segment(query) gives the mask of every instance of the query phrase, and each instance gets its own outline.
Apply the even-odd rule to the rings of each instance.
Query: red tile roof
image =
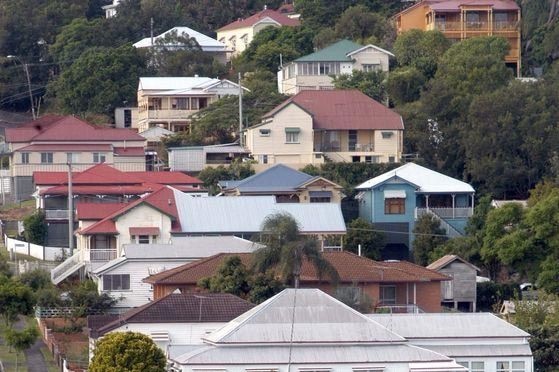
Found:
[[[140,195],[151,192],[162,185],[153,185],[151,186],[144,184],[142,185],[126,185],[122,186],[104,185],[97,185],[73,186],[72,191],[74,195]],[[62,186],[55,186],[39,192],[40,195],[68,195],[68,187],[64,185]]]
[[[160,233],[160,229],[157,227],[130,227],[129,230],[129,234],[134,236],[143,235],[154,235],[158,236]]]
[[[328,252],[323,255],[337,269],[341,283],[352,283],[357,282],[368,283],[420,282],[449,280],[447,276],[408,262],[377,262],[346,251],[340,252]],[[221,264],[228,257],[238,255],[245,266],[251,266],[251,253],[233,254],[227,254],[223,253],[204,259],[183,265],[173,269],[153,275],[143,280],[149,284],[194,285],[202,278],[214,275]],[[301,281],[302,285],[319,282],[320,280],[314,268],[309,262],[305,261],[302,268]]]
[[[513,0],[449,0],[429,4],[431,9],[437,11],[443,11],[456,12],[460,11],[461,7],[466,6],[487,6],[495,10],[513,10],[515,11],[520,9],[516,2]]]
[[[26,123],[18,128],[6,128],[6,142],[60,141],[67,142],[72,142],[111,141],[138,141],[145,142],[144,138],[132,130],[101,127],[97,127],[84,121],[72,116],[59,117],[49,116],[49,117]]]
[[[163,172],[165,171],[154,171],[152,172],[128,172],[133,175],[147,182],[158,183],[168,185],[185,184],[200,185],[204,183],[198,178],[179,172],[175,171]]]
[[[79,202],[76,206],[76,218],[79,220],[100,220],[109,215],[125,207],[128,203],[95,203]]]
[[[190,294],[171,294],[134,309],[128,311],[116,318],[92,316],[88,317],[88,325],[92,337],[97,338],[125,324],[140,323],[194,323],[217,322],[229,322],[254,307],[255,305],[236,296],[230,294],[218,293]]]
[[[115,222],[111,220],[103,220],[99,222],[92,225],[85,229],[77,232],[83,234],[87,230],[87,235],[104,234],[111,234],[115,235],[119,233],[116,228]]]
[[[111,151],[112,149],[111,144],[35,144],[23,147],[16,150],[16,152],[39,151],[66,152],[64,151]]]
[[[236,29],[250,27],[260,22],[267,17],[272,19],[282,26],[299,26],[300,22],[296,19],[292,19],[283,14],[271,9],[265,9],[247,18],[238,20],[228,24],[218,29],[217,31],[223,31]]]
[[[145,155],[145,151],[143,147],[114,147],[113,151],[115,155],[120,156],[125,156],[144,157]]]
[[[400,115],[357,90],[306,90],[298,93],[263,116],[263,118],[271,117],[290,104],[295,104],[310,114],[313,118],[313,129],[336,130],[368,130],[404,130],[404,125]]]

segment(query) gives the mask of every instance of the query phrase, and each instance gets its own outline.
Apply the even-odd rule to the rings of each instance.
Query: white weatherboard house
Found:
[[[205,344],[183,349],[178,347],[169,349],[169,361],[173,371],[190,372],[205,370],[235,372],[257,371],[282,372],[308,372],[312,371],[337,372],[388,372],[467,371],[467,369],[441,354],[409,344],[407,340],[321,291],[317,289],[286,289],[279,294],[236,318],[221,328],[202,338]]]
[[[532,354],[528,340],[531,335],[490,313],[423,313],[421,314],[369,314],[370,318],[409,340],[411,344],[443,354],[452,358],[472,372],[530,372],[534,371]]]
[[[220,253],[244,253],[251,252],[263,246],[247,240],[232,236],[204,236],[202,237],[173,237],[170,244],[134,244],[124,245],[122,256],[110,261],[94,270],[92,274],[93,279],[97,282],[99,293],[106,293],[119,300],[115,307],[120,308],[129,308],[143,305],[154,299],[152,286],[141,280],[151,275],[177,267],[183,264]]]

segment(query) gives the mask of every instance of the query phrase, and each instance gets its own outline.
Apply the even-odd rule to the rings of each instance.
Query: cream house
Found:
[[[354,70],[363,71],[389,71],[389,57],[395,57],[392,53],[371,44],[364,46],[348,40],[341,40],[323,49],[297,59],[283,66],[278,73],[278,89],[280,93],[293,95],[303,90],[317,90],[334,89],[332,78],[341,74],[351,74]]]
[[[190,116],[226,95],[239,95],[239,85],[225,79],[221,79],[195,76],[193,77],[141,77],[139,82],[138,93],[138,131],[143,132],[152,127],[158,126],[174,132],[190,130]]]
[[[297,19],[293,19],[277,11],[265,8],[263,10],[245,19],[239,19],[216,30],[218,41],[226,45],[228,50],[232,51],[232,56],[242,53],[248,46],[258,32],[267,27],[297,26],[301,23]]]
[[[365,162],[370,163],[399,162],[402,154],[404,125],[401,116],[357,90],[309,90],[300,92],[278,106],[262,117],[262,122],[247,129],[245,134],[247,147],[259,164],[275,164],[280,163],[301,166],[308,164],[321,164],[327,160],[335,162]]]

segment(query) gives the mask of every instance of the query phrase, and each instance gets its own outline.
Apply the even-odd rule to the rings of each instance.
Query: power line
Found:
[[[348,227],[347,230],[366,231],[373,232],[377,232],[394,234],[407,235],[424,236],[443,237],[448,238],[448,235],[444,234],[421,233],[420,233],[397,231],[379,229],[357,228],[352,228]]]

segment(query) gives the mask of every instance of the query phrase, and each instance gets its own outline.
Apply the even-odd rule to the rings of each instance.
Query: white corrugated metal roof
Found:
[[[286,343],[292,342],[301,343],[383,343],[404,342],[405,339],[323,292],[317,289],[287,289],[233,320],[223,327],[213,332],[204,339],[213,344],[241,344]]]
[[[474,193],[475,191],[469,184],[413,163],[407,163],[407,164],[373,178],[359,185],[356,189],[371,189],[394,178],[399,178],[419,187],[418,192],[431,193]]]
[[[222,43],[217,40],[210,37],[192,29],[187,27],[175,27],[159,35],[154,37],[154,43],[156,43],[158,39],[162,39],[168,34],[172,32],[176,32],[178,36],[181,36],[186,33],[189,37],[194,38],[203,51],[213,52],[211,51],[227,51],[226,45]],[[132,45],[137,48],[142,48],[151,47],[151,38],[147,37]]]
[[[161,127],[156,126],[148,129],[144,131],[139,133],[139,135],[145,138],[146,140],[151,141],[159,141],[165,136],[167,136],[175,134],[175,133],[171,131]]]
[[[370,314],[367,316],[408,339],[449,338],[464,338],[481,337],[485,338],[514,337],[522,338],[530,336],[526,332],[490,313],[423,313],[419,314]]]
[[[219,79],[204,77],[140,77],[139,84],[139,89],[148,90],[187,90],[198,87],[199,88],[203,88],[212,84],[220,81]]]
[[[182,232],[191,234],[206,233],[213,233],[226,234],[259,232],[266,217],[274,213],[288,213],[298,221],[302,233],[306,234],[318,233],[341,234],[347,232],[340,205],[333,203],[276,203],[275,196],[247,196],[225,197],[206,197],[194,198],[175,190],[176,204],[181,223]]]
[[[419,345],[422,347],[445,355],[451,357],[461,358],[470,357],[487,357],[485,356],[499,357],[532,356],[532,352],[528,343],[524,344],[500,344],[466,345]]]

